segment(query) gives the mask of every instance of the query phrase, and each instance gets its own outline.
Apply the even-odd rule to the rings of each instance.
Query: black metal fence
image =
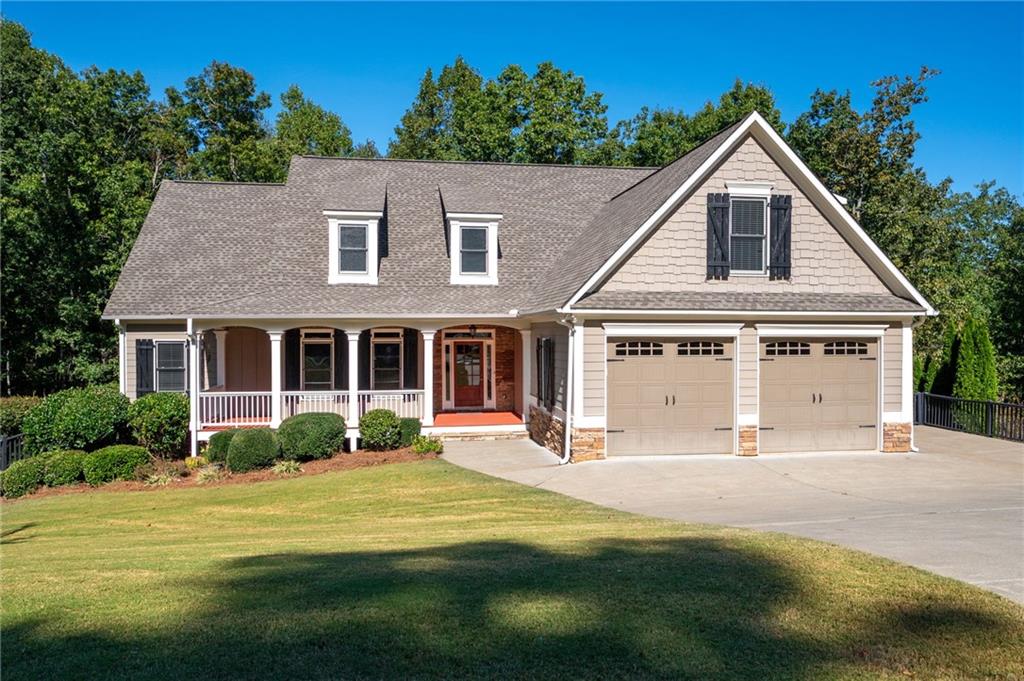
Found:
[[[933,426],[987,436],[1024,442],[1024,405],[1016,404],[964,399],[922,392],[915,395],[914,424]]]
[[[25,457],[26,453],[23,445],[24,441],[24,434],[18,434],[16,435],[0,435],[0,471],[6,470],[12,463]]]

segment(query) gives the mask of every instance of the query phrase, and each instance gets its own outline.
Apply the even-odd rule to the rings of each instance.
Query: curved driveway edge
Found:
[[[971,583],[1024,604],[1024,445],[921,426],[916,434],[919,454],[764,455],[754,458],[713,456],[626,458],[559,466],[554,455],[529,440],[470,442],[446,442],[445,460],[490,475],[541,488],[616,509],[676,520],[719,524],[780,532],[832,542],[879,555]]]

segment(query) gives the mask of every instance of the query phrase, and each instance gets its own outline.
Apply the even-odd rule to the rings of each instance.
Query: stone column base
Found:
[[[740,456],[754,456],[758,455],[758,426],[751,425],[739,426],[738,439],[738,447],[737,454]]]
[[[883,423],[883,437],[882,452],[909,452],[911,448],[912,429],[913,427],[911,423]]]
[[[575,463],[601,459],[605,459],[605,432],[603,428],[578,429],[574,428],[572,432],[571,462]]]
[[[528,431],[532,440],[561,457],[564,447],[565,426],[563,422],[556,419],[547,411],[531,405],[529,411]]]

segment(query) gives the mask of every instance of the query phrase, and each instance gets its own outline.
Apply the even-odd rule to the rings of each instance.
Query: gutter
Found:
[[[563,453],[558,463],[562,464],[569,463],[571,455],[571,435],[574,394],[574,360],[576,340],[576,319],[570,314],[561,319],[555,321],[568,329],[567,368],[567,382],[565,394],[565,411],[564,434]]]

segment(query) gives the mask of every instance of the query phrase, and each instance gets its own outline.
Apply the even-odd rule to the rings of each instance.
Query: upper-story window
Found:
[[[766,245],[768,228],[767,221],[767,200],[763,198],[731,197],[730,214],[731,218],[730,233],[731,268],[733,273],[743,273],[764,274],[766,270]]]
[[[451,272],[450,281],[454,284],[498,284],[498,221],[503,217],[499,214],[457,213],[450,213],[446,216],[449,222]]]
[[[324,215],[328,217],[329,235],[329,262],[328,283],[355,283],[376,284],[378,280],[378,238],[379,222],[383,214],[379,212],[336,211],[324,211]]]

